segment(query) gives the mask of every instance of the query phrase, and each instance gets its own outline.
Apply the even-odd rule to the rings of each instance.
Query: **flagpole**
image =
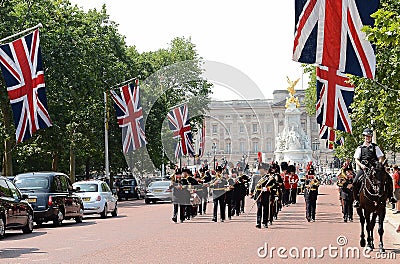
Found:
[[[115,88],[119,87],[130,82],[139,79],[135,77],[133,78],[132,78],[128,80],[126,80],[113,86],[110,88],[109,89],[111,90]]]
[[[105,91],[104,94],[104,103],[105,109],[104,116],[104,120],[105,134],[104,132],[105,140],[105,174],[106,179],[110,179],[109,165],[108,144],[108,123],[109,115],[107,103],[108,101],[107,93]],[[110,186],[113,183],[109,182]]]
[[[0,40],[0,44],[1,44],[5,41],[9,39],[25,33],[36,29],[37,28],[42,27],[44,26],[40,23],[35,26],[24,30],[20,32],[19,32],[7,37]]]

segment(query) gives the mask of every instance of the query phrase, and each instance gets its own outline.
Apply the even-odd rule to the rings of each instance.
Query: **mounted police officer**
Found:
[[[359,195],[361,186],[361,182],[360,177],[364,175],[364,171],[367,167],[374,166],[375,163],[379,161],[383,164],[384,162],[384,155],[382,151],[379,146],[372,142],[373,130],[367,127],[362,134],[364,137],[364,143],[357,148],[354,155],[355,161],[359,168],[360,168],[357,172],[356,176],[353,181],[353,188],[354,202],[353,207],[360,207],[359,200]],[[388,197],[391,203],[397,202],[393,197],[393,185],[391,177],[387,177],[386,185],[388,192]]]

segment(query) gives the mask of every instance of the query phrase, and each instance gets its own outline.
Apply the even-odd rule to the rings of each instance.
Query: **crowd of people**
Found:
[[[172,192],[173,200],[173,212],[172,221],[177,223],[179,214],[179,221],[183,222],[195,217],[199,214],[206,214],[207,204],[210,195],[213,201],[213,212],[211,220],[215,222],[223,222],[227,219],[239,216],[244,213],[245,203],[245,197],[249,196],[255,201],[249,210],[256,206],[256,228],[268,228],[277,217],[282,208],[296,203],[298,188],[299,178],[297,174],[295,165],[290,165],[286,162],[282,162],[279,166],[278,162],[266,163],[260,162],[255,173],[251,173],[239,168],[228,169],[227,167],[217,166],[215,171],[209,169],[208,165],[201,167],[198,171],[193,172],[189,169],[176,169],[174,174],[171,177],[171,183],[170,188]],[[315,175],[315,171],[312,165],[307,170],[304,195],[306,203],[306,219],[310,222],[315,221],[316,202],[318,191],[319,182]]]

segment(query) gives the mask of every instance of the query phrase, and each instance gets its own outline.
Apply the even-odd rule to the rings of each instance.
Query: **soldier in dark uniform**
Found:
[[[356,176],[353,181],[354,207],[359,207],[359,194],[361,186],[361,178],[364,174],[364,170],[368,167],[373,166],[378,162],[384,163],[384,155],[382,151],[379,146],[372,142],[373,131],[368,128],[363,131],[362,135],[364,136],[364,143],[357,148],[354,155],[355,161],[359,168],[360,168],[357,172]],[[388,190],[387,196],[391,203],[395,203],[396,201],[393,197],[393,182],[391,177],[387,177],[386,190]]]
[[[305,187],[304,194],[306,205],[306,218],[309,223],[310,221],[315,222],[316,207],[316,203],[318,194],[318,188],[320,184],[318,180],[315,176],[315,174],[314,169],[310,170],[306,176],[307,178],[305,182]]]
[[[354,173],[351,166],[347,167],[346,166],[343,170],[345,174],[345,177],[341,187],[341,193],[340,191],[341,198],[343,201],[343,216],[344,222],[350,221],[351,223],[353,220],[353,206],[352,206],[354,198],[353,197],[353,183]]]
[[[175,174],[171,176],[171,183],[170,188],[172,191],[173,213],[172,221],[176,223],[177,222],[177,218],[178,210],[179,208],[179,214],[181,223],[182,222],[184,222],[185,218],[185,210],[184,197],[184,193],[182,183],[182,175],[181,169],[176,169]]]
[[[234,179],[229,175],[229,171],[227,170],[226,170],[223,175],[225,178],[227,182],[225,196],[225,203],[227,207],[227,211],[228,219],[231,220],[232,216],[232,201],[233,191]]]
[[[271,189],[271,209],[270,218],[271,224],[272,222],[272,218],[277,219],[278,212],[280,211],[282,206],[282,202],[281,198],[282,196],[282,192],[283,180],[280,174],[280,169],[278,164],[276,163],[272,163],[269,170],[269,174],[274,177],[275,184],[274,185]]]
[[[270,192],[267,185],[268,184],[269,176],[267,172],[269,168],[269,164],[264,163],[260,163],[258,166],[259,174],[253,176],[251,191],[251,195],[253,196],[256,201],[257,205],[257,221],[256,228],[261,228],[261,222],[266,229],[268,226],[269,210]]]
[[[210,181],[211,183],[211,176],[205,167],[199,169],[200,175],[200,179],[198,179],[198,181],[201,186],[201,190],[198,191],[198,194],[201,200],[201,202],[199,205],[199,211],[198,211],[200,215],[203,213],[205,214],[208,200],[208,189],[207,185]]]
[[[239,171],[240,175],[240,183],[241,181],[240,188],[240,213],[244,213],[245,202],[245,198],[249,193],[249,182],[250,180],[248,175],[244,173],[246,172],[244,171]]]
[[[212,221],[217,222],[217,218],[218,206],[219,203],[220,209],[220,214],[221,222],[225,222],[225,195],[227,183],[227,180],[222,176],[222,172],[223,170],[221,166],[217,166],[215,178],[210,185],[212,189],[213,195],[213,201],[214,205],[213,212],[213,216]]]
[[[232,188],[232,212],[231,214],[232,216],[236,214],[236,216],[239,216],[240,214],[240,205],[242,193],[242,187],[243,185],[241,181],[241,177],[238,175],[238,171],[235,169],[233,169],[232,172],[233,187]]]
[[[187,172],[188,176],[187,178],[190,188],[191,197],[190,198],[190,203],[188,207],[189,214],[188,217],[189,219],[194,217],[197,216],[197,208],[198,204],[194,201],[195,196],[198,196],[197,192],[200,187],[201,187],[197,180],[190,169],[188,169]]]

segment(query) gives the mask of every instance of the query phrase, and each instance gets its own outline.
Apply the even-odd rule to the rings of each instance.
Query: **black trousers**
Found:
[[[265,225],[267,225],[269,218],[270,207],[270,203],[269,194],[265,193],[263,193],[259,198],[257,201],[257,225],[261,225],[261,223]]]
[[[241,212],[245,213],[244,212],[245,202],[245,197],[243,194],[240,199],[240,208]]]
[[[296,204],[297,192],[297,188],[293,188],[295,189],[290,189],[289,192],[289,203]]]
[[[351,219],[353,219],[353,199],[344,199],[343,210],[344,218]]]
[[[174,203],[173,206],[173,218],[177,219],[178,209],[179,207],[180,214],[179,212],[180,220],[180,221],[184,221],[185,219],[185,207],[187,206],[176,203]]]
[[[227,206],[228,214],[228,218],[231,218],[232,214],[232,191],[229,191],[225,193],[225,203]]]
[[[289,201],[290,189],[283,189],[283,204],[285,205],[289,204]]]
[[[213,209],[213,219],[217,219],[218,205],[219,203],[220,211],[220,216],[221,220],[225,220],[225,206],[226,208],[225,199],[225,195],[222,195],[218,197],[213,199],[214,208]]]
[[[316,208],[316,201],[318,200],[312,199],[307,199],[305,200],[306,204],[306,216],[307,218],[315,220]]]

